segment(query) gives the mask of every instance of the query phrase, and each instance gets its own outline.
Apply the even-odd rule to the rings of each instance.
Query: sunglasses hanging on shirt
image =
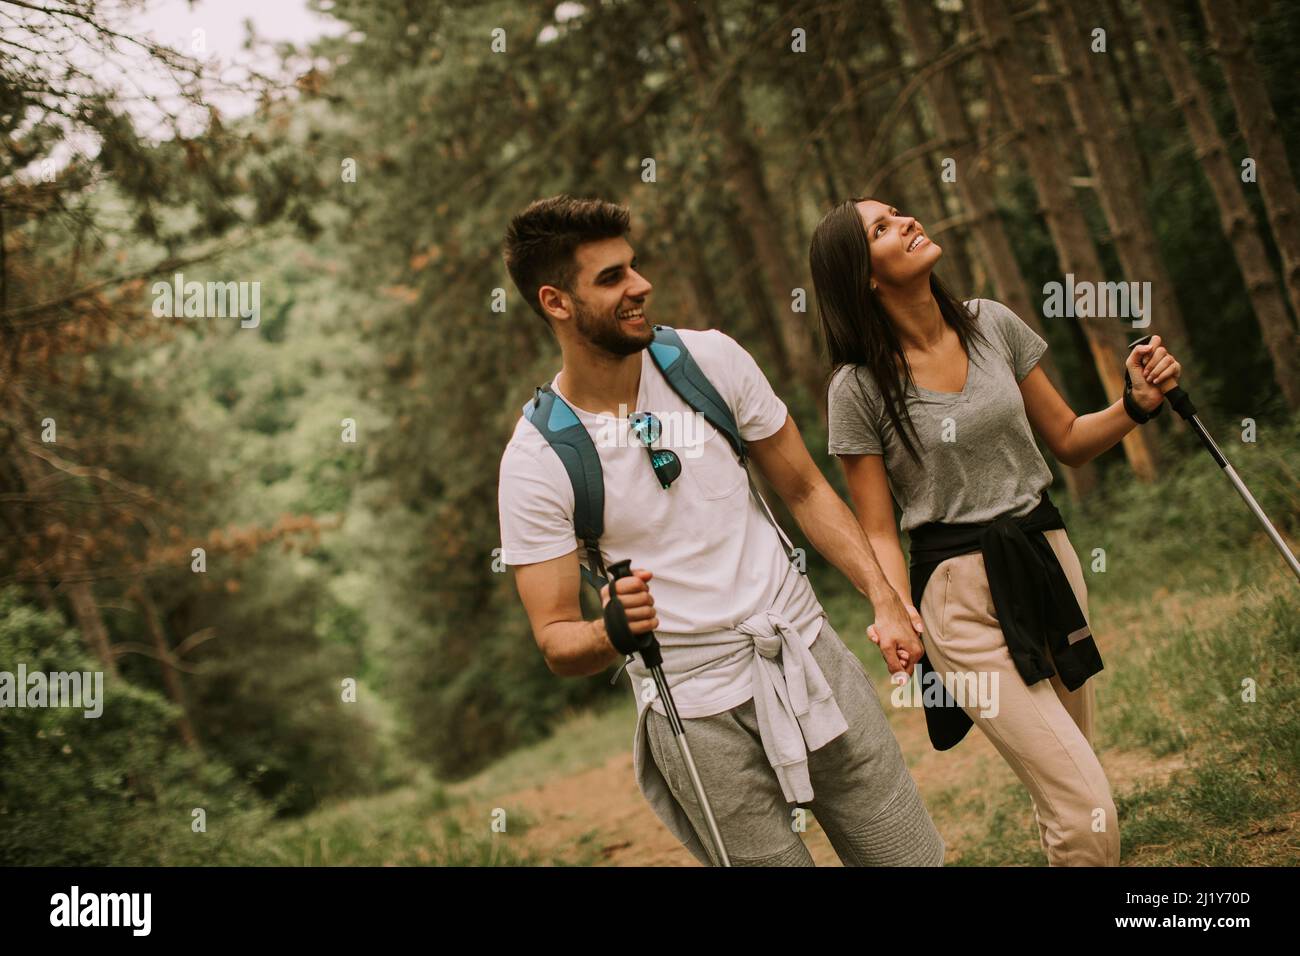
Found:
[[[662,487],[666,489],[681,475],[681,463],[679,457],[671,450],[652,449],[652,444],[659,439],[661,432],[660,422],[653,414],[646,412],[636,412],[628,417],[633,435],[646,447],[654,472]]]

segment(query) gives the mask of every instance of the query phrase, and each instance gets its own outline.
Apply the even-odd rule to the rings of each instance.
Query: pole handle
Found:
[[[608,566],[609,580],[609,597],[604,613],[607,635],[618,650],[632,649],[626,653],[639,653],[646,668],[662,666],[661,650],[653,631],[638,635],[632,635],[625,610],[615,588],[617,580],[632,576],[630,559],[615,562]]]
[[[1177,413],[1185,420],[1190,422],[1197,413],[1196,409],[1186,391],[1176,385],[1166,393],[1165,397]]]
[[[1181,417],[1190,422],[1197,412],[1187,392],[1174,382],[1164,391],[1164,397]],[[1144,336],[1128,344],[1128,348],[1130,352],[1137,347],[1148,343],[1155,333]]]

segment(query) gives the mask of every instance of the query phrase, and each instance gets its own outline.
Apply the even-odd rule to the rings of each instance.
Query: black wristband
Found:
[[[1126,371],[1125,380],[1125,386],[1122,398],[1125,410],[1131,419],[1138,424],[1144,424],[1159,414],[1163,407],[1164,403],[1163,399],[1152,411],[1148,412],[1140,407],[1132,396],[1132,385]]]

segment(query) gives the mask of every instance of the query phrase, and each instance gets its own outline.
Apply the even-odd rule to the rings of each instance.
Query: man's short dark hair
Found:
[[[577,247],[585,243],[623,236],[628,232],[630,217],[626,207],[598,199],[578,199],[566,194],[535,201],[512,219],[506,232],[503,255],[510,276],[526,302],[550,325],[550,320],[539,302],[538,291],[544,285],[552,285],[572,294],[577,274],[577,265],[574,256]]]

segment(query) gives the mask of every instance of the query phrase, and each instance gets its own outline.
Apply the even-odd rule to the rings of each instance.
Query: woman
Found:
[[[1009,309],[993,300],[957,301],[932,273],[942,251],[915,219],[878,200],[848,200],[825,216],[812,237],[810,259],[821,322],[833,366],[828,395],[829,451],[840,457],[857,514],[891,584],[923,623],[921,661],[897,650],[898,660],[922,682],[930,737],[938,750],[954,746],[973,722],[984,732],[1030,791],[1048,865],[1117,865],[1119,858],[1119,829],[1108,780],[1091,746],[1094,697],[1090,677],[1103,666],[1088,625],[1086,584],[1063,523],[1046,493],[1052,476],[1033,439],[1034,431],[1062,464],[1078,467],[1114,445],[1156,409],[1179,378],[1180,365],[1154,338],[1126,360],[1131,392],[1101,411],[1076,417],[1037,365],[1047,344]],[[909,533],[911,582],[893,518],[895,500],[902,511],[901,529]]]

